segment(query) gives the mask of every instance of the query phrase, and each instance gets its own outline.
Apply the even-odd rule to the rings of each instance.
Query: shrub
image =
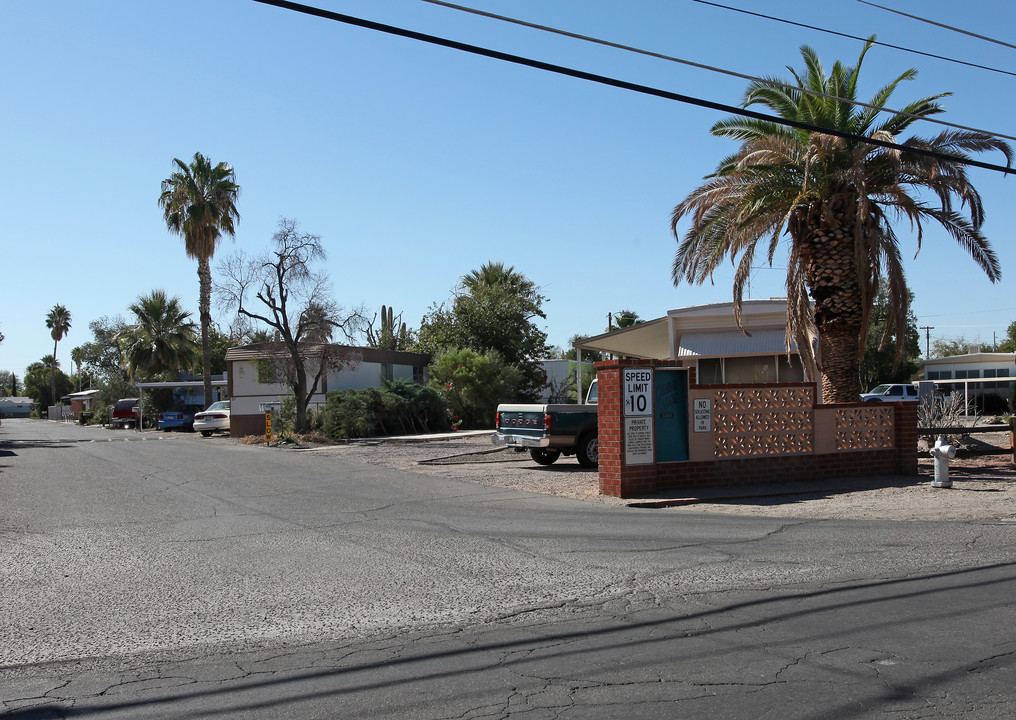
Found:
[[[326,396],[326,404],[318,416],[322,434],[334,438],[352,438],[412,434],[447,431],[451,427],[450,416],[447,404],[438,392],[432,388],[403,381],[385,381],[380,388],[370,388],[359,390],[329,391]]]
[[[435,358],[430,366],[432,387],[439,389],[443,393],[456,420],[465,428],[491,428],[498,403],[515,400],[523,384],[523,374],[520,369],[506,362],[494,350],[481,354],[469,349],[449,351]]]

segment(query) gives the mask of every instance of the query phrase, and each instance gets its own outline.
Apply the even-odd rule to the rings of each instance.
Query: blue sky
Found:
[[[2,82],[0,205],[3,262],[0,367],[21,375],[28,364],[53,351],[44,316],[58,302],[72,311],[73,325],[58,354],[69,369],[71,347],[91,340],[90,320],[122,314],[136,297],[162,287],[197,314],[197,267],[163,223],[156,196],[175,156],[189,160],[195,151],[234,165],[242,191],[236,243],[225,242],[215,257],[266,248],[280,217],[294,218],[324,240],[336,299],[346,307],[392,305],[414,329],[431,304],[446,301],[460,277],[490,260],[513,265],[544,289],[549,343],[564,346],[572,335],[603,332],[609,312],[629,308],[648,320],[679,306],[730,300],[731,271],[718,272],[713,285],[673,287],[669,274],[676,242],[669,232],[669,211],[735,146],[708,135],[722,113],[491,60],[242,0],[35,0],[0,0]],[[686,0],[461,0],[472,7],[746,74],[787,77],[786,65],[800,67],[799,46],[812,45],[827,63],[856,61],[862,43]],[[992,286],[958,246],[939,229],[928,226],[920,255],[909,227],[899,227],[919,326],[934,326],[930,336],[990,341],[1016,319],[1013,177],[971,168],[987,209],[986,231],[1003,263],[1003,282]],[[747,81],[497,22],[415,0],[319,0],[318,7],[736,106]],[[920,76],[898,89],[892,106],[946,90],[949,122],[1013,135],[1016,77],[878,47],[864,61],[862,97],[911,66]],[[726,4],[812,25],[1016,72],[1016,51],[850,0],[729,0]],[[1009,0],[881,0],[887,6],[1002,40],[1015,38],[1016,5]],[[784,264],[778,255],[775,269],[761,267],[752,280],[751,297],[783,296]],[[1003,165],[1000,154],[979,159]]]

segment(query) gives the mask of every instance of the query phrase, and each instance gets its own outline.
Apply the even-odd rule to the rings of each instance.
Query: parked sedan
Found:
[[[202,436],[207,437],[216,431],[223,431],[228,432],[230,428],[230,400],[214,402],[208,409],[201,412],[195,413],[193,421],[193,430],[201,432]]]
[[[194,420],[195,414],[202,410],[202,406],[198,405],[184,405],[162,412],[158,413],[158,428],[165,431],[176,429],[193,430]]]

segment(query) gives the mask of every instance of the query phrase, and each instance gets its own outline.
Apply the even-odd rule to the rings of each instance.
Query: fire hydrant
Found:
[[[946,443],[944,436],[940,436],[937,440],[934,446],[929,452],[935,461],[934,474],[934,480],[931,486],[938,488],[948,488],[952,486],[952,482],[949,476],[949,460],[955,457],[956,453],[956,448],[952,445]]]

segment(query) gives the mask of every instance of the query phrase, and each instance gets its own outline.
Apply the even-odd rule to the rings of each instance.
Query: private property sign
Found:
[[[625,368],[622,373],[625,438],[625,465],[651,464],[655,461],[653,428],[653,368]]]

